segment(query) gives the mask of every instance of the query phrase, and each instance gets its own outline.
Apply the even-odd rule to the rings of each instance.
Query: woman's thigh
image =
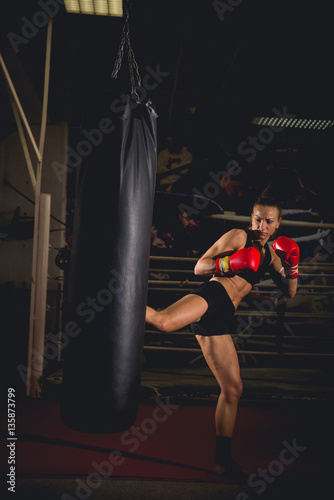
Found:
[[[208,308],[208,304],[206,300],[200,296],[193,294],[188,294],[159,313],[169,325],[170,328],[177,330],[189,324],[200,320],[200,318],[204,315]]]

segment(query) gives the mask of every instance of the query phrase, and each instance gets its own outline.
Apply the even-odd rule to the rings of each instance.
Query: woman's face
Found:
[[[275,207],[255,205],[253,209],[251,225],[251,229],[256,233],[259,240],[263,240],[265,242],[275,233],[279,226],[282,218],[279,218],[279,210]]]

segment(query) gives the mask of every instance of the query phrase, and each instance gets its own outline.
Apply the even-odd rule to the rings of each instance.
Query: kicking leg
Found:
[[[162,311],[156,311],[152,308],[148,306],[146,308],[146,322],[152,325],[162,331],[168,332],[180,329],[190,324],[190,323],[198,321],[208,308],[208,302],[203,298],[194,294],[188,294]]]

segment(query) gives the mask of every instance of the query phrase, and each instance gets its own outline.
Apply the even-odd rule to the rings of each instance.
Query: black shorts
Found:
[[[199,335],[208,336],[232,334],[236,333],[235,308],[228,294],[223,286],[218,281],[209,281],[203,283],[197,288],[190,293],[198,295],[204,298],[208,304],[208,309],[198,322],[191,323],[190,326],[193,333]]]

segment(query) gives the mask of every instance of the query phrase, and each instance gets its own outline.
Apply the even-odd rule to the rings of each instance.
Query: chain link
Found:
[[[117,56],[112,74],[112,78],[117,78],[119,71],[121,67],[125,49],[126,47],[128,57],[128,61],[130,76],[132,94],[136,94],[135,90],[137,81],[137,86],[141,86],[141,77],[140,77],[138,65],[136,61],[134,53],[131,46],[130,36],[129,19],[129,9],[126,12],[125,20],[123,28],[121,40]]]

